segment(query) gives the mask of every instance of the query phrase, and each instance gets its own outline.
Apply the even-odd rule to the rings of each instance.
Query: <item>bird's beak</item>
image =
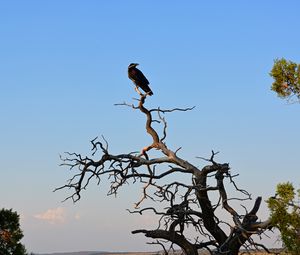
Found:
[[[135,66],[138,66],[140,64],[136,63]]]

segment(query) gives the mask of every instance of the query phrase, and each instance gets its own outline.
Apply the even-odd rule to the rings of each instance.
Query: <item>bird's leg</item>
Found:
[[[135,88],[135,89],[137,93],[141,96],[144,96],[140,91],[137,85]]]

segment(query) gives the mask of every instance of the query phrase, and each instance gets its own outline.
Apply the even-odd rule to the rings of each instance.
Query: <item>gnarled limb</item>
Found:
[[[96,138],[91,141],[93,154],[89,157],[76,153],[66,153],[62,160],[62,165],[77,171],[67,183],[55,190],[70,189],[74,192],[67,199],[71,199],[75,202],[81,198],[82,193],[88,186],[91,180],[97,180],[99,185],[104,177],[109,178],[112,183],[107,195],[116,195],[122,185],[130,182],[143,184],[142,195],[135,205],[136,210],[129,212],[143,214],[146,210],[160,216],[158,228],[153,230],[142,229],[133,231],[132,233],[143,233],[148,237],[156,239],[158,244],[163,244],[158,240],[163,240],[179,246],[189,255],[196,255],[199,248],[216,249],[219,254],[236,255],[243,244],[250,240],[251,235],[261,232],[269,227],[269,221],[259,222],[256,214],[260,206],[261,198],[256,200],[251,211],[245,215],[239,215],[237,211],[230,203],[223,179],[228,178],[238,193],[243,195],[242,200],[251,199],[250,193],[238,188],[233,180],[235,176],[231,175],[228,163],[219,164],[214,159],[217,153],[213,151],[210,159],[204,159],[209,163],[201,168],[177,155],[180,148],[174,151],[167,147],[165,140],[167,136],[167,123],[163,114],[179,111],[185,112],[194,108],[177,108],[166,110],[158,108],[148,109],[144,106],[146,95],[140,94],[138,105],[124,103],[119,105],[124,105],[139,111],[146,116],[145,130],[152,137],[152,144],[142,147],[141,152],[133,152],[117,154],[111,153],[107,142],[102,136],[103,142]],[[216,210],[222,207],[233,218],[233,225],[226,223],[230,228],[229,234],[221,226],[223,221],[216,216]],[[155,207],[139,208],[145,200],[150,198],[154,202],[159,201],[168,206],[162,211],[156,210]],[[152,125],[157,119],[163,128],[162,136],[155,130]],[[214,206],[211,201],[210,194],[216,191],[219,195],[219,201]],[[196,237],[192,240],[186,230],[189,226],[193,227]],[[151,157],[151,149],[156,149],[162,154],[158,157]],[[207,179],[215,177],[215,185],[209,187]],[[191,178],[189,182],[181,180],[180,175],[187,175]],[[172,182],[168,177],[174,176]],[[165,184],[160,184],[160,179]]]

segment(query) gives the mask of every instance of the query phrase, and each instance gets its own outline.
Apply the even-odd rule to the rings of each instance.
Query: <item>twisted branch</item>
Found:
[[[145,129],[152,139],[152,143],[142,148],[140,153],[136,152],[112,154],[109,149],[108,143],[103,136],[100,142],[97,137],[91,141],[92,147],[91,157],[83,156],[78,153],[65,153],[65,157],[61,157],[62,166],[67,166],[71,171],[78,170],[66,184],[54,190],[72,189],[72,194],[64,200],[72,199],[74,203],[81,199],[82,192],[87,188],[92,180],[96,180],[99,186],[103,177],[108,177],[112,181],[107,195],[116,195],[122,185],[130,182],[143,184],[141,197],[135,204],[135,210],[128,212],[142,214],[146,211],[150,211],[160,216],[158,230],[148,230],[142,229],[133,231],[132,233],[143,233],[148,237],[156,239],[158,245],[162,244],[159,240],[168,241],[179,246],[189,255],[197,255],[197,250],[203,248],[210,250],[211,246],[215,247],[222,254],[235,255],[243,244],[255,233],[260,233],[270,225],[269,221],[260,222],[256,215],[261,203],[261,197],[257,198],[251,211],[244,216],[240,215],[229,203],[229,199],[224,184],[224,178],[229,178],[231,184],[235,187],[236,191],[246,197],[242,199],[251,199],[250,194],[246,191],[238,188],[231,175],[228,163],[220,164],[215,161],[215,156],[219,153],[212,151],[210,159],[203,159],[209,163],[200,169],[177,154],[181,147],[174,151],[168,148],[165,142],[167,135],[167,123],[163,114],[179,111],[188,111],[195,108],[177,108],[166,110],[158,108],[149,110],[144,106],[146,95],[141,94],[137,105],[124,103],[116,105],[128,106],[143,113],[146,117]],[[221,205],[232,216],[234,225],[227,224],[231,229],[230,233],[226,233],[221,227],[223,221],[216,217],[215,212]],[[164,203],[168,206],[162,211],[158,211],[155,207],[139,208],[148,197],[154,202],[159,201]],[[193,243],[185,236],[187,226],[192,226],[199,235]],[[158,122],[153,118],[152,114],[157,114],[164,131],[161,137],[153,127],[153,122]],[[219,191],[219,202],[213,206],[209,197],[212,191]],[[151,158],[149,152],[155,148],[161,153],[161,157]],[[182,182],[178,174],[190,175],[191,183]],[[207,186],[207,179],[215,176],[215,186]],[[168,181],[168,176],[176,176],[176,181]],[[164,179],[164,185],[158,184],[158,180]],[[199,240],[200,235],[209,240]],[[159,228],[163,222],[164,229]]]

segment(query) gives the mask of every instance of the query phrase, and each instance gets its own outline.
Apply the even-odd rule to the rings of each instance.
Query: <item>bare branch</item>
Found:
[[[151,109],[150,112],[155,112],[155,111],[163,113],[168,113],[176,111],[183,111],[183,112],[192,110],[197,106],[192,106],[194,107],[180,108],[166,109],[164,110],[159,108],[155,109]]]
[[[152,140],[151,144],[143,145],[134,152],[115,154],[110,152],[109,143],[103,136],[99,139],[97,137],[91,140],[91,157],[75,153],[66,152],[61,158],[61,165],[66,167],[74,174],[65,184],[54,191],[67,189],[72,192],[65,200],[71,199],[74,203],[81,199],[82,193],[94,181],[99,186],[104,178],[111,182],[107,195],[116,195],[124,185],[138,183],[142,186],[141,195],[135,204],[135,210],[127,210],[133,214],[142,214],[147,211],[159,216],[158,228],[154,230],[148,230],[142,229],[133,231],[132,234],[143,233],[147,237],[153,238],[156,242],[150,243],[161,245],[166,253],[165,242],[169,242],[172,250],[175,244],[182,248],[187,255],[198,255],[198,250],[204,248],[211,252],[213,246],[221,255],[237,255],[240,247],[250,240],[252,234],[261,234],[266,229],[270,227],[270,220],[259,221],[257,215],[262,199],[258,197],[249,213],[245,207],[246,214],[241,216],[230,201],[235,200],[241,201],[251,199],[251,195],[245,190],[238,188],[234,180],[237,175],[231,175],[229,163],[217,163],[216,158],[217,152],[212,151],[209,159],[198,157],[208,163],[200,168],[177,155],[181,147],[175,150],[169,149],[165,142],[167,138],[167,122],[164,114],[177,111],[186,112],[195,108],[176,108],[164,110],[159,107],[154,109],[147,109],[144,105],[147,96],[136,90],[140,95],[137,104],[120,103],[114,105],[127,107],[137,110],[145,116],[145,130]],[[221,207],[232,216],[234,224],[225,222],[216,216],[216,210]],[[241,197],[228,195],[224,183],[224,178],[229,178],[230,182]],[[145,208],[140,208],[145,200],[154,204],[158,202],[163,203],[160,210],[151,205]],[[187,238],[190,226],[197,232],[197,238]],[[162,134],[158,133],[154,127],[153,123],[159,123]],[[211,196],[212,192],[219,195],[212,205]],[[225,226],[230,227],[230,233],[227,233],[221,228]],[[152,156],[154,148],[157,152],[157,157]]]

